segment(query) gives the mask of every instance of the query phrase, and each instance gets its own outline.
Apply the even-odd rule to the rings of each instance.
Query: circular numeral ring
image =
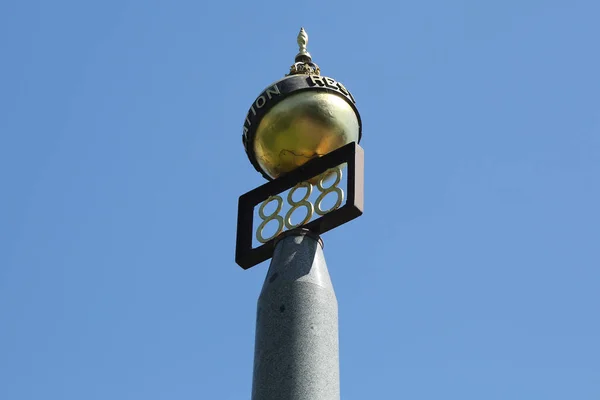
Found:
[[[312,203],[308,200],[312,192],[312,185],[308,182],[301,182],[289,191],[287,198],[288,203],[292,206],[286,214],[285,219],[285,226],[289,229],[293,229],[305,224],[312,218],[314,211],[314,207]],[[292,224],[291,219],[293,213],[301,207],[306,207],[306,215],[303,220],[295,224]],[[295,191],[300,188],[305,188],[306,191],[303,197],[298,201],[293,201],[293,196]]]
[[[337,185],[341,182],[342,176],[342,171],[340,167],[338,167],[331,170],[335,173],[335,181],[329,187],[325,188],[323,186],[324,181],[325,181],[329,174],[325,173],[318,181],[316,186],[321,193],[318,197],[315,202],[315,211],[317,214],[322,216],[330,212],[339,208],[344,199],[344,191]],[[326,210],[322,210],[321,205],[324,199],[329,193],[337,193],[337,199],[335,203],[331,208]]]
[[[262,243],[265,243],[274,238],[283,230],[284,226],[284,221],[282,217],[278,215],[282,208],[283,204],[283,200],[280,196],[276,195],[277,196],[272,196],[263,202],[259,208],[259,217],[263,220],[257,229],[256,234],[257,240]],[[278,226],[276,231],[270,237],[266,238],[263,237],[263,231],[267,223],[273,220],[277,221]],[[264,210],[265,206],[274,200],[277,202],[277,206],[275,210],[269,215],[265,215]]]

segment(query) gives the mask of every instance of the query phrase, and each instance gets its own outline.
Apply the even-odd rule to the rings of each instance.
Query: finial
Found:
[[[299,48],[299,52],[296,56],[294,65],[291,66],[289,75],[303,74],[314,75],[320,75],[320,69],[312,60],[310,53],[307,51],[308,35],[303,27],[302,27],[297,37],[297,41]]]
[[[307,50],[308,36],[304,28],[302,27],[297,37],[297,41],[299,48],[299,52],[296,56],[295,62],[311,62],[311,55]]]

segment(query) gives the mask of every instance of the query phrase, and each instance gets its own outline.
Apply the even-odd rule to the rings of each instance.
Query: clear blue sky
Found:
[[[326,255],[340,305],[342,399],[545,399],[598,399],[600,395],[600,51],[599,1],[341,1],[337,2],[67,1],[11,1],[0,4],[0,400],[248,399],[250,395],[256,301],[268,264],[244,272],[234,262],[237,196],[264,182],[247,161],[241,143],[242,122],[252,101],[263,88],[286,73],[297,51],[295,40],[300,25],[308,29],[310,52],[325,74],[343,82],[354,94],[363,118],[366,159],[366,209],[364,217],[324,236]]]

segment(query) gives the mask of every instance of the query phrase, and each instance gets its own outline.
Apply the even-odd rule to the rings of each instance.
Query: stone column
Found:
[[[252,395],[252,400],[340,400],[338,326],[338,305],[323,253],[323,244],[319,237],[306,230],[293,230],[283,234],[281,239],[277,242],[272,260],[258,301]]]

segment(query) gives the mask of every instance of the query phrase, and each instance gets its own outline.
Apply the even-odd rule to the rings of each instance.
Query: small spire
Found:
[[[302,27],[297,37],[297,41],[299,48],[299,52],[296,56],[296,62],[311,62],[311,55],[307,50],[308,36],[304,28]]]
[[[291,66],[289,75],[303,74],[314,75],[320,75],[320,71],[319,66],[312,62],[312,58],[309,52],[307,51],[308,35],[303,27],[302,27],[297,37],[297,41],[299,48],[299,52],[296,56],[294,65]]]

